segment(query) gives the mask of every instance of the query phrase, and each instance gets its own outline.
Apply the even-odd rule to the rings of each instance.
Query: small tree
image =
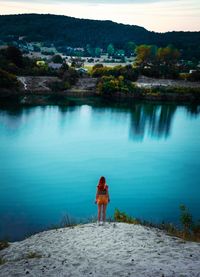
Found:
[[[129,57],[135,53],[136,45],[134,42],[131,41],[126,43],[124,49],[125,47],[125,52],[128,57]]]
[[[85,51],[86,49],[86,56],[94,56],[94,49],[89,45],[91,44],[87,44],[86,47]]]
[[[52,62],[55,63],[61,63],[62,65],[63,61],[63,60],[61,56],[59,55],[54,55],[52,58]]]
[[[157,51],[157,55],[156,53],[157,59],[158,61],[163,64],[170,65],[174,65],[177,61],[180,56],[180,52],[175,48],[171,45],[168,46],[163,48],[159,48]]]
[[[148,45],[141,45],[136,48],[136,55],[137,53],[136,60],[136,65],[138,65],[142,67],[142,68],[152,61],[152,54],[153,56],[152,46]]]
[[[101,49],[98,47],[96,48],[95,49],[95,55],[96,57],[100,57],[101,53]]]
[[[181,204],[183,205],[180,205],[181,214],[180,216],[180,220],[184,228],[185,235],[188,235],[186,234],[190,233],[190,229],[192,228],[193,220],[192,221],[192,216],[189,212],[185,205]]]
[[[107,48],[107,52],[109,56],[112,56],[115,52],[115,50],[113,44],[110,43]]]

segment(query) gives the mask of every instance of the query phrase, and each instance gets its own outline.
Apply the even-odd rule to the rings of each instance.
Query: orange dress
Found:
[[[97,204],[108,204],[108,198],[109,200],[108,193],[108,187],[107,184],[103,190],[99,190],[97,186]]]

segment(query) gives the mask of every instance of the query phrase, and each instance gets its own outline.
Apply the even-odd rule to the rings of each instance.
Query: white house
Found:
[[[49,68],[51,68],[57,70],[61,68],[62,67],[62,63],[55,63],[51,62],[49,63],[48,64]]]

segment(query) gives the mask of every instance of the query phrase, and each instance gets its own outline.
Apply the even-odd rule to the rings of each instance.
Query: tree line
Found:
[[[200,60],[200,32],[173,32],[161,33],[151,32],[142,27],[120,24],[110,21],[104,21],[81,19],[63,16],[51,15],[27,14],[22,15],[0,15],[0,39],[4,41],[10,42],[20,37],[30,42],[35,41],[50,43],[55,43],[53,44],[67,50],[67,46],[76,47],[85,47],[89,44],[92,48],[96,48],[96,55],[99,51],[99,48],[106,50],[107,46],[111,43],[115,46],[116,49],[122,49],[127,52],[125,48],[128,42],[132,42],[138,45],[143,44],[156,45],[159,47],[164,47],[165,45],[172,44],[177,48],[181,50],[181,54],[184,59],[195,59]]]

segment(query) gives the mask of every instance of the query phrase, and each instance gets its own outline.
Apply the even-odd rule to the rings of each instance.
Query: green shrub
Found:
[[[96,64],[92,69],[91,73],[92,77],[96,77],[98,78],[106,76],[111,76],[117,78],[122,75],[124,79],[127,80],[131,81],[135,81],[138,79],[139,73],[137,69],[132,67],[132,65],[121,66],[121,65],[113,67],[108,67],[104,66],[101,64]]]
[[[58,54],[56,56],[55,54],[52,58],[52,62],[57,63],[63,63],[63,61],[62,57]]]
[[[70,88],[71,87],[69,83],[70,82],[64,81],[66,82],[60,81],[57,81],[50,83],[49,86],[52,90],[52,91],[57,92],[65,90]]]
[[[180,220],[183,226],[183,233],[182,231],[183,238],[197,240],[195,241],[200,241],[200,219],[197,223],[193,222],[193,220],[192,216],[189,212],[189,211],[185,205],[180,205],[181,214],[180,216]]]
[[[114,216],[114,220],[118,222],[121,222],[135,224],[139,224],[145,226],[158,228],[162,230],[164,230],[170,235],[171,235],[187,240],[200,242],[200,221],[197,223],[193,223],[192,216],[184,205],[180,205],[181,214],[180,219],[181,222],[183,226],[183,229],[179,229],[176,227],[171,223],[166,223],[162,222],[161,224],[156,224],[144,220],[142,221],[128,215],[124,212],[120,211],[119,209],[115,209]]]
[[[116,207],[114,214],[114,220],[116,220],[118,222],[123,222],[133,224],[139,224],[140,222],[136,219],[130,216],[129,216],[124,212],[119,211]]]
[[[191,229],[193,223],[192,216],[189,212],[187,208],[186,209],[185,205],[181,204],[183,205],[180,205],[181,214],[180,216],[180,220],[184,228],[184,230],[186,233],[190,233],[189,232]]]
[[[97,85],[97,89],[99,92],[100,93],[105,94],[109,94],[117,92],[122,92],[126,93],[130,92],[134,92],[136,89],[135,85],[130,81],[125,80],[123,76],[116,77],[109,75],[111,76],[103,76],[99,81]]]

